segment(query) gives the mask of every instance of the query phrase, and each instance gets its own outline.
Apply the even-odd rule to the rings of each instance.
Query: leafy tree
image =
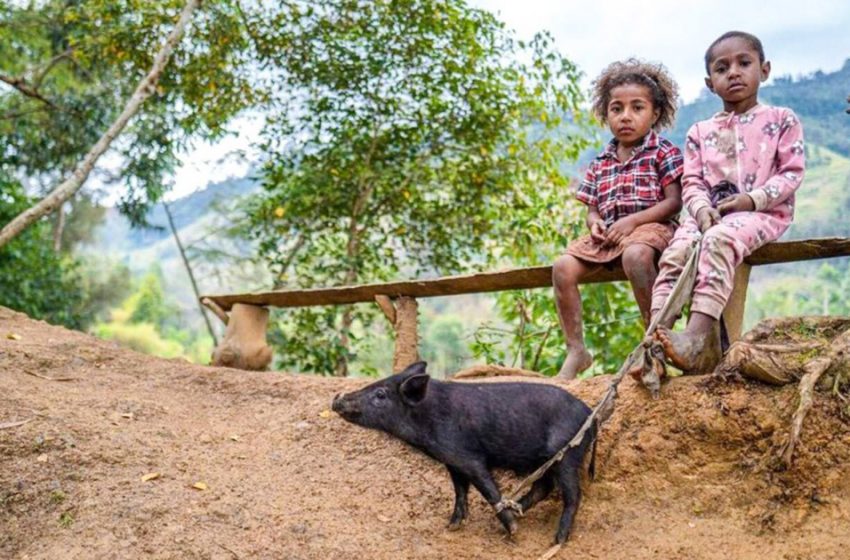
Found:
[[[78,262],[53,252],[51,242],[52,234],[48,224],[40,221],[0,250],[0,304],[52,323],[72,328],[83,328],[92,318],[85,305],[86,295],[80,282]],[[25,195],[23,189],[19,184],[5,181],[0,175],[0,222],[7,221],[32,204],[31,199]]]
[[[43,189],[67,175],[117,116],[143,76],[150,70],[152,60],[184,2],[173,0],[49,0],[42,2],[0,2],[3,19],[0,31],[0,80],[13,87],[0,93],[0,168]],[[99,178],[107,184],[121,184],[120,208],[136,225],[144,222],[145,210],[162,196],[180,149],[193,138],[213,139],[225,134],[228,121],[263,95],[248,83],[252,67],[244,56],[246,38],[234,2],[224,1],[206,2],[193,21],[189,39],[179,45],[158,84],[156,95],[132,121],[111,149],[112,169],[100,169]]]
[[[553,49],[548,35],[539,35],[527,44],[515,40],[490,13],[469,8],[462,1],[412,0],[389,2],[323,0],[311,2],[289,2],[273,13],[246,16],[261,61],[283,95],[273,97],[264,147],[269,158],[263,174],[264,192],[250,207],[250,231],[282,287],[352,284],[424,273],[450,273],[493,262],[487,255],[502,235],[521,236],[526,233],[499,227],[544,183],[567,185],[559,167],[564,160],[573,160],[587,144],[579,105],[582,99],[576,67]],[[355,324],[368,325],[375,314],[370,306],[341,310],[333,308],[289,312],[277,322],[284,365],[342,374],[356,349]]]

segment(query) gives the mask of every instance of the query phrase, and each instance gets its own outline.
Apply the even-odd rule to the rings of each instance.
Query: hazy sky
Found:
[[[547,29],[554,35],[557,48],[576,63],[585,75],[585,87],[611,61],[633,56],[664,63],[678,82],[685,102],[694,99],[703,87],[703,54],[710,42],[725,31],[735,29],[749,32],[759,36],[772,63],[774,75],[800,75],[819,70],[836,71],[850,55],[850,0],[713,0],[709,1],[657,0],[467,0],[471,5],[498,13],[503,21],[517,32],[518,38],[527,39],[539,30]],[[199,143],[192,153],[182,158],[183,165],[176,175],[174,189],[168,198],[178,198],[205,186],[207,182],[245,174],[246,166],[231,162],[217,163],[227,152],[240,148],[244,149],[259,129],[258,122],[240,124],[241,136],[224,140],[213,146]]]

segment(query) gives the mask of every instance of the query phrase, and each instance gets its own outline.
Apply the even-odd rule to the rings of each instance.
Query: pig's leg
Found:
[[[554,479],[551,471],[541,478],[534,482],[532,487],[519,501],[524,513],[536,504],[547,497],[553,489],[554,485]]]
[[[467,499],[470,481],[468,477],[452,467],[447,466],[450,475],[454,486],[455,494],[455,504],[448,528],[451,530],[456,530],[460,528],[462,522],[467,516],[468,511],[467,506]]]
[[[491,474],[484,465],[474,465],[470,469],[464,472],[472,483],[490,505],[494,507],[500,502],[502,498],[500,490],[493,479]],[[517,531],[517,525],[514,512],[508,507],[497,513],[497,517],[511,536]]]
[[[559,466],[558,477],[564,503],[564,509],[559,522],[558,530],[556,534],[556,542],[560,544],[564,543],[567,539],[569,535],[575,514],[579,505],[581,493],[579,483],[579,477],[578,468],[563,461]]]

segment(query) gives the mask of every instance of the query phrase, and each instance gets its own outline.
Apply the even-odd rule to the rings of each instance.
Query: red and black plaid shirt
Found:
[[[578,200],[588,205],[596,207],[606,226],[610,226],[619,219],[654,206],[664,199],[664,188],[681,177],[683,172],[683,157],[681,151],[667,139],[660,137],[655,131],[650,131],[646,136],[643,143],[634,149],[631,157],[625,162],[621,163],[616,156],[617,140],[613,138],[603,151],[590,165],[576,195]]]

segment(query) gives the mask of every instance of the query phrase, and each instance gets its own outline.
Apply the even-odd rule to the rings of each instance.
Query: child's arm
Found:
[[[698,124],[694,124],[688,131],[685,144],[684,165],[682,180],[682,196],[685,207],[692,217],[696,218],[700,210],[704,208],[711,208],[711,202],[709,194],[709,185],[703,175],[703,165]]]
[[[752,198],[756,211],[765,211],[770,210],[782,203],[798,189],[802,181],[805,170],[805,161],[802,126],[795,114],[788,109],[780,126],[776,157],[777,167],[776,173],[759,188],[754,189],[747,194]]]
[[[594,241],[600,243],[605,241],[605,223],[598,211],[598,203],[596,179],[596,162],[593,162],[587,169],[585,176],[576,193],[576,198],[587,206],[588,210],[586,218],[586,224]]]
[[[638,226],[648,223],[668,221],[679,213],[682,207],[681,190],[680,182],[676,180],[669,184],[663,189],[664,199],[657,204],[649,208],[622,218],[616,221],[608,230],[606,237],[608,242],[616,244],[635,230]]]

